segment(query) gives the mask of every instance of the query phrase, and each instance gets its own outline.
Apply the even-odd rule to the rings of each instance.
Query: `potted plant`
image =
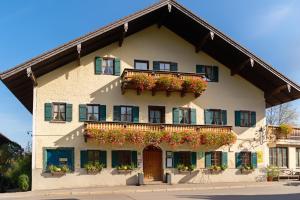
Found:
[[[130,173],[137,167],[132,163],[129,165],[121,165],[116,167],[118,168],[116,168],[119,174],[120,173]]]
[[[227,166],[223,165],[217,166],[219,165],[211,165],[213,166],[209,167],[210,172],[213,174],[215,174],[220,173],[226,169],[227,169]]]
[[[278,178],[279,174],[279,167],[271,165],[269,167],[268,165],[266,169],[267,175],[267,181],[272,182],[270,181],[274,181],[274,178]]]
[[[48,169],[52,175],[53,176],[60,176],[64,175],[69,172],[70,172],[70,170],[68,166],[66,165],[59,166],[51,165],[48,168]]]
[[[137,91],[137,93],[138,95],[145,90],[151,90],[155,85],[155,81],[154,77],[146,75],[147,74],[135,74],[137,75],[133,75],[130,81],[130,82],[132,85]]]
[[[190,165],[178,164],[177,167],[176,167],[179,173],[186,173],[186,172],[190,173],[195,170],[195,165]]]
[[[199,77],[200,78],[190,78],[183,81],[182,86],[182,93],[189,92],[190,92],[194,93],[195,97],[198,97],[205,91],[207,87],[207,83],[203,79]]]
[[[169,96],[171,91],[178,91],[182,89],[182,80],[176,77],[167,76],[163,76],[158,78],[157,77],[156,84],[156,89],[161,90],[165,90],[167,94],[167,96]]]
[[[249,165],[245,164],[247,165],[242,165],[240,168],[241,174],[248,174],[253,172],[254,171],[254,167],[251,165]]]
[[[84,165],[84,167],[86,170],[88,174],[96,174],[101,172],[104,167],[104,165],[98,162],[94,162],[96,163],[89,163]]]

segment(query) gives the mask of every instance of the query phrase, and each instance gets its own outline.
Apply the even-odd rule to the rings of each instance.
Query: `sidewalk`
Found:
[[[279,186],[288,183],[286,182],[228,182],[226,183],[219,183],[197,184],[184,184],[170,185],[162,184],[154,185],[132,186],[107,186],[91,188],[84,188],[66,189],[48,190],[30,191],[26,192],[6,193],[0,193],[0,198],[10,198],[33,197],[37,197],[69,195],[93,195],[106,194],[127,193],[150,192],[157,192],[180,191],[204,190],[227,189],[231,189],[261,187]]]

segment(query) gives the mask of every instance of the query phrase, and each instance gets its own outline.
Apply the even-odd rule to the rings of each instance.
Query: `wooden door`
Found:
[[[143,152],[143,164],[144,178],[149,181],[161,181],[162,179],[162,153],[161,149],[154,147],[150,146],[150,147],[145,148]]]

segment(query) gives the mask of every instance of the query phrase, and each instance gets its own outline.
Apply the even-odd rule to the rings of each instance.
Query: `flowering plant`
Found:
[[[178,164],[176,167],[178,171],[184,172],[189,171],[190,172],[195,170],[196,166],[194,165],[190,165]]]
[[[97,173],[101,172],[104,167],[104,165],[98,162],[94,163],[88,163],[84,165],[84,167],[88,173]]]
[[[155,79],[151,76],[149,76],[145,74],[136,74],[134,75],[133,75],[130,81],[134,87],[139,92],[141,92],[145,90],[151,90],[155,85]]]
[[[216,172],[220,172],[225,170],[226,168],[227,170],[227,166],[223,165],[218,166],[220,165],[211,165],[213,166],[209,167],[209,170]]]
[[[182,86],[183,91],[190,91],[194,93],[196,97],[200,96],[206,89],[207,87],[207,82],[203,80],[203,79],[199,77],[200,78],[190,78],[183,81]]]
[[[147,145],[151,145],[149,144],[156,146],[158,146],[162,141],[162,132],[158,131],[147,131],[146,133],[145,131],[144,138],[144,144]]]
[[[176,77],[167,76],[164,76],[157,78],[156,83],[156,88],[162,89],[168,91],[177,90],[181,90],[182,88],[182,80]]]

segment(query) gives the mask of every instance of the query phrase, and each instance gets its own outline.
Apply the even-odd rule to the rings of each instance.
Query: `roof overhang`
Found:
[[[295,83],[276,70],[271,66],[231,39],[223,33],[213,27],[173,0],[165,0],[157,3],[147,8],[83,36],[50,51],[44,53],[28,61],[0,74],[0,78],[8,88],[30,112],[32,112],[34,79],[39,77],[78,58],[78,52],[77,45],[81,46],[80,56],[84,56],[94,51],[117,41],[122,42],[124,38],[137,32],[147,27],[155,24],[166,27],[180,36],[190,43],[195,46],[195,52],[203,51],[221,63],[230,68],[232,75],[237,74],[264,91],[265,95],[266,107],[269,107],[288,102],[300,98],[300,89],[299,85]],[[128,30],[124,31],[124,27],[128,25]],[[30,77],[29,70],[34,77]],[[213,33],[213,39],[210,38]]]

